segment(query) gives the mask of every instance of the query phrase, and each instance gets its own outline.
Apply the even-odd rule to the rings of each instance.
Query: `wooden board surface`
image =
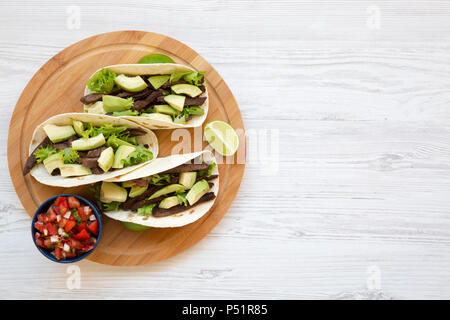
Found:
[[[450,125],[450,40],[450,2],[445,0],[391,1],[364,1],[350,0],[215,1],[195,0],[188,7],[183,0],[125,2],[118,0],[105,2],[44,0],[26,2],[3,0],[0,4],[1,35],[0,64],[0,142],[3,146],[0,161],[6,166],[8,128],[13,110],[23,89],[38,69],[55,54],[73,43],[98,33],[129,29],[155,31],[183,41],[203,56],[220,74],[232,91],[239,105],[247,132],[258,132],[270,129],[279,131],[279,168],[275,177],[265,174],[264,166],[251,158],[254,141],[248,140],[245,175],[236,198],[220,223],[197,245],[171,258],[148,266],[116,267],[85,261],[76,264],[81,270],[81,288],[67,288],[71,275],[65,266],[50,262],[34,249],[30,236],[30,220],[18,198],[7,169],[0,172],[0,236],[0,298],[33,299],[309,299],[375,299],[384,298],[417,299],[450,299]],[[67,28],[67,22],[73,21],[73,5],[80,9],[80,28]],[[379,8],[380,28],[370,28],[367,23],[375,11],[374,6]],[[367,286],[377,276],[379,285]]]
[[[66,189],[51,187],[40,184],[30,176],[23,177],[22,170],[28,154],[28,148],[33,130],[37,125],[55,114],[70,112],[82,112],[82,105],[79,100],[83,93],[86,82],[90,75],[102,66],[123,63],[135,63],[143,56],[150,53],[161,53],[169,56],[177,63],[188,65],[200,71],[206,71],[206,79],[209,92],[209,112],[205,123],[214,120],[223,120],[229,122],[235,129],[243,130],[244,126],[238,106],[232,94],[218,73],[200,56],[194,51],[180,42],[160,34],[138,31],[120,31],[94,36],[76,43],[60,52],[48,61],[34,76],[26,87],[16,105],[10,124],[8,140],[8,161],[11,177],[18,196],[28,214],[32,216],[39,205],[51,196],[63,192],[87,195],[87,186]],[[90,260],[103,264],[116,265],[139,265],[148,264],[168,258],[185,250],[201,240],[224,216],[237,193],[244,171],[244,164],[237,164],[237,155],[245,154],[245,139],[240,138],[240,149],[233,158],[219,165],[220,177],[220,189],[215,204],[208,214],[196,222],[181,228],[152,229],[142,232],[133,232],[122,227],[120,223],[104,216],[102,238],[96,250],[89,256]],[[159,143],[159,157],[169,156],[173,148],[181,142],[173,134],[173,130],[155,130]],[[200,129],[181,129],[189,131],[190,135],[184,136],[191,140],[191,149],[183,152],[199,151],[207,146],[206,141],[201,144],[194,142],[194,136],[198,141]]]

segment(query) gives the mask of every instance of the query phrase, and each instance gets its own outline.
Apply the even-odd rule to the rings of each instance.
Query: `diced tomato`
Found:
[[[76,249],[80,249],[81,247],[81,242],[73,238],[70,238],[68,243],[70,247]]]
[[[80,240],[85,240],[90,238],[90,237],[87,231],[85,230],[87,229],[83,229],[83,230],[75,235],[75,239]]]
[[[53,244],[50,239],[44,239],[43,243],[45,248],[51,249],[53,246]]]
[[[90,217],[93,213],[91,207],[86,205],[73,196],[68,197],[58,197],[52,205],[46,212],[38,214],[34,227],[36,229],[35,236],[36,245],[52,252],[56,259],[69,259],[74,258],[85,252],[87,252],[93,249],[97,241],[96,236],[98,234],[99,222],[96,220],[90,222]],[[63,228],[66,233],[65,237],[58,237],[58,242],[52,242],[52,237],[57,236],[59,228]],[[64,245],[71,247],[69,252],[64,251]],[[68,214],[68,210],[71,210],[69,218],[64,218],[64,214]]]
[[[77,226],[77,232],[79,232],[83,230],[84,229],[86,229],[86,223],[82,222]]]
[[[92,214],[92,208],[88,206],[84,206],[84,212],[87,218]]]
[[[69,208],[76,208],[80,207],[80,202],[75,197],[71,196],[69,197],[68,198],[68,204]]]
[[[85,245],[87,246],[83,246],[80,250],[80,251],[85,252],[92,250],[94,247],[94,245]]]
[[[64,228],[68,220],[64,218],[63,218],[59,221],[58,225],[59,227]]]
[[[41,238],[41,234],[38,232],[36,232],[35,235],[35,241],[37,246],[45,248],[44,244],[44,240]]]
[[[68,202],[67,198],[63,197],[58,197],[56,201],[56,206],[58,207],[62,207],[69,208]]]
[[[62,252],[61,248],[57,247],[55,249],[55,257],[58,261],[59,259],[60,261]]]
[[[44,223],[39,221],[35,222],[34,226],[39,232],[43,233],[44,231]]]
[[[39,238],[35,240],[36,242],[36,244],[37,246],[45,248],[44,243],[44,241],[40,238]]]
[[[84,208],[82,207],[78,207],[78,214],[84,223],[87,220],[88,218],[84,212]]]
[[[89,224],[88,224],[87,228],[93,235],[97,235],[98,231],[98,221],[96,221],[98,220],[94,221]]]
[[[56,213],[52,210],[50,209],[47,214],[46,217],[47,218],[46,221],[48,222],[52,222],[56,220],[57,218],[57,217]]]
[[[72,251],[66,252],[64,251],[62,254],[64,258],[70,258],[68,259],[74,258],[76,257],[76,253],[70,252]]]
[[[69,209],[65,207],[58,207],[58,209],[57,209],[59,214],[61,215],[65,215],[65,214]]]
[[[45,227],[47,230],[50,236],[56,235],[57,234],[57,230],[54,224],[53,223],[49,223],[45,225]]]
[[[67,222],[64,227],[65,231],[68,232],[74,227],[75,227],[76,223],[75,221],[71,220],[67,221]]]

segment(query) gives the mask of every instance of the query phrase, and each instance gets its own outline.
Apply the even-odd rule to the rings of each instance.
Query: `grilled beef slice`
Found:
[[[169,80],[160,87],[163,89],[167,89],[174,85],[179,84],[186,84],[188,83],[184,80],[181,80],[173,82],[170,82]]]
[[[138,196],[133,198],[128,198],[127,201],[121,204],[121,208],[125,210],[129,210],[136,202],[143,200],[148,197],[152,195],[155,192],[164,187],[166,186],[164,185],[160,186],[149,186],[149,187],[145,192]]]
[[[147,88],[137,93],[132,96],[135,101],[144,99],[148,96],[153,92],[153,90],[147,87]]]
[[[82,97],[80,100],[83,104],[91,104],[96,102],[102,100],[103,95],[106,95],[102,93],[92,93]],[[116,88],[112,90],[108,95],[117,95],[121,93],[123,91],[119,88]]]
[[[96,102],[102,100],[103,94],[99,93],[92,93],[82,97],[80,100],[83,104],[91,104]]]
[[[160,173],[160,174],[171,173],[176,173],[189,172],[194,171],[203,170],[207,169],[209,165],[207,163],[204,163],[200,164],[183,164],[174,168],[170,169]]]
[[[103,174],[104,172],[99,166],[95,166],[97,167],[91,168],[92,173],[95,174]]]
[[[200,97],[192,98],[186,97],[185,101],[184,106],[200,106],[206,101],[206,97]]]
[[[209,181],[214,179],[218,177],[218,175],[210,175],[209,177],[205,175],[201,175],[203,176],[197,176],[195,183],[196,182],[197,182],[201,180],[204,180]]]
[[[128,183],[132,183],[134,186],[143,187],[147,186],[149,182],[148,181],[148,180],[141,178],[140,179],[136,179],[127,181]]]
[[[131,128],[126,130],[128,131],[128,132],[130,136],[142,136],[147,134],[148,133],[144,130],[139,128]]]
[[[90,158],[96,158],[100,157],[101,153],[108,148],[104,146],[103,147],[99,147],[99,148],[88,151],[85,157]],[[81,155],[80,156],[81,158]]]
[[[157,217],[164,217],[184,211],[194,207],[201,203],[211,200],[212,200],[216,197],[214,193],[213,192],[209,192],[202,196],[194,205],[190,206],[178,205],[168,209],[163,209],[158,207],[154,207],[152,211],[152,216]]]
[[[81,164],[85,167],[90,169],[94,168],[98,166],[97,159],[98,161],[98,157],[92,158],[87,158],[89,157],[81,158],[81,157],[77,159],[77,162]]]
[[[23,170],[23,175],[25,175],[29,173],[32,168],[36,165],[37,160],[34,154],[39,148],[44,147],[44,148],[48,146],[51,142],[49,138],[47,136],[33,151],[26,161],[25,166]]]
[[[168,195],[164,195],[153,199],[146,199],[135,202],[129,209],[132,211],[136,211],[140,208],[146,205],[159,202],[163,200]]]
[[[78,139],[79,138],[75,135],[73,136],[72,136],[65,141],[58,143],[52,143],[52,147],[56,149],[57,150],[63,150],[67,148],[70,148],[73,141]]]

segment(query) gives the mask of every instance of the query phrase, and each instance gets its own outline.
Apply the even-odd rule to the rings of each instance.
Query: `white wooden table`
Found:
[[[446,1],[188,1],[104,1],[71,1],[69,6],[62,1],[21,1],[3,0],[0,4],[0,131],[1,135],[0,210],[0,298],[146,298],[339,298],[385,299],[424,298],[450,298],[450,3]],[[279,168],[274,177],[261,165],[249,163],[238,195],[227,215],[211,233],[195,247],[168,260],[148,266],[119,268],[100,265],[87,261],[79,263],[81,274],[80,288],[68,289],[66,266],[49,262],[34,249],[30,236],[30,219],[23,209],[10,182],[7,166],[6,144],[9,121],[15,104],[26,83],[45,61],[70,44],[94,34],[125,29],[146,30],[166,34],[191,46],[210,62],[227,82],[239,103],[247,130],[270,129],[279,136]]]

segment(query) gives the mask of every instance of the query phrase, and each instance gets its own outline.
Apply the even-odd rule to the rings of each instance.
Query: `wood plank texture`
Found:
[[[258,161],[250,162],[255,143],[248,140],[248,163],[239,193],[224,219],[196,246],[170,259],[147,266],[122,268],[104,266],[87,261],[81,263],[81,289],[68,290],[66,267],[52,264],[36,253],[29,237],[29,219],[16,196],[6,170],[0,171],[0,220],[0,297],[29,298],[45,297],[50,298],[308,298],[367,299],[390,298],[450,298],[450,197],[450,94],[448,89],[450,76],[450,3],[446,1],[354,1],[350,0],[300,1],[194,1],[188,7],[181,1],[171,0],[159,3],[145,1],[110,2],[72,1],[81,10],[80,29],[67,29],[68,6],[60,1],[18,2],[4,0],[0,5],[1,34],[0,56],[1,142],[5,145],[12,110],[27,82],[46,60],[72,43],[97,33],[129,29],[146,30],[165,34],[186,43],[212,64],[229,86],[239,104],[247,131],[279,130],[279,153],[269,155],[279,159],[278,171],[268,173]],[[380,14],[379,29],[367,27],[371,6],[377,6]],[[366,284],[378,272],[380,285],[371,287]],[[3,148],[0,157],[6,168],[7,156]]]

